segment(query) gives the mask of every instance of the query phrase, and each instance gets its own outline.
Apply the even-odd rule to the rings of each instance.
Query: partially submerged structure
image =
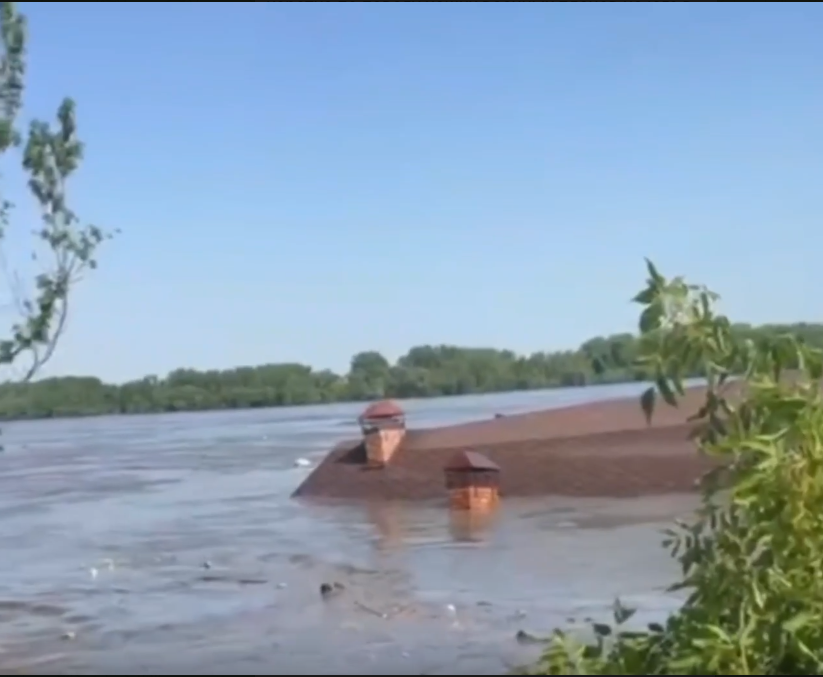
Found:
[[[399,448],[405,435],[405,415],[401,408],[394,402],[390,400],[384,400],[368,406],[359,419],[365,447],[367,464],[374,468],[381,468],[388,464],[395,453]]]
[[[698,479],[712,464],[699,455],[690,436],[692,426],[687,419],[703,402],[704,390],[695,388],[687,393],[677,409],[660,406],[651,425],[647,424],[636,398],[606,401],[428,429],[407,429],[403,409],[395,402],[379,402],[368,407],[360,418],[362,438],[338,444],[295,492],[295,496],[355,500],[419,500],[451,498],[454,505],[471,502],[474,506],[492,494],[478,489],[495,487],[500,496],[563,495],[622,497],[693,491]],[[472,452],[491,465],[486,469],[448,469],[457,452]]]
[[[495,463],[481,454],[472,451],[464,450],[453,455],[444,468],[446,488],[449,493],[449,500],[451,509],[487,511],[493,509],[499,501],[500,467]]]

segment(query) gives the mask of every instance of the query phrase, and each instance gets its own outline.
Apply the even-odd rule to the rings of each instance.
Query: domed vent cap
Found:
[[[456,452],[447,463],[444,469],[449,472],[500,472],[500,467],[495,463],[481,453],[468,450]]]
[[[383,400],[370,404],[364,411],[361,416],[361,420],[373,420],[399,418],[404,418],[404,412],[397,403],[392,400]]]

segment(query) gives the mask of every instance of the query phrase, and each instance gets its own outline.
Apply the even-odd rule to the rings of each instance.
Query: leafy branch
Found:
[[[684,374],[699,372],[706,376],[704,404],[692,415],[697,449],[716,461],[715,470],[703,477],[701,506],[691,521],[680,521],[666,532],[664,545],[681,566],[681,579],[670,588],[687,596],[682,607],[661,625],[654,624],[642,630],[623,629],[631,614],[615,612],[614,625],[594,624],[594,642],[557,630],[539,662],[527,670],[527,674],[667,675],[820,674],[823,669],[823,404],[820,391],[823,355],[789,334],[763,337],[755,341],[734,337],[729,319],[716,311],[717,293],[679,278],[668,280],[647,260],[648,284],[633,300],[643,307],[640,317],[641,362],[654,376],[654,385],[641,395],[640,406],[651,422],[658,400],[676,408],[685,394]]]
[[[85,271],[95,268],[98,245],[113,235],[93,225],[82,225],[67,202],[67,182],[82,161],[83,145],[77,136],[75,106],[71,99],[65,99],[58,108],[55,125],[36,120],[30,122],[25,140],[16,127],[22,106],[26,68],[27,23],[24,16],[17,11],[16,3],[4,2],[0,4],[0,41],[2,48],[0,59],[0,155],[22,146],[22,166],[28,177],[28,188],[39,206],[41,225],[32,233],[48,252],[46,263],[34,255],[42,270],[34,279],[34,293],[28,296],[23,293],[18,278],[6,270],[21,320],[12,327],[10,338],[0,342],[0,364],[13,364],[24,354],[31,355],[31,362],[21,378],[29,381],[51,358],[66,326],[71,290]],[[4,236],[9,224],[13,204],[3,197],[0,201],[0,239]]]

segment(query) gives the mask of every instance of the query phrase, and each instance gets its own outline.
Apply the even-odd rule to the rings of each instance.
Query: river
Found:
[[[506,500],[492,523],[476,525],[454,522],[442,506],[393,504],[364,506],[318,505],[289,498],[310,469],[294,466],[298,457],[317,462],[337,440],[357,435],[356,418],[364,405],[343,404],[275,409],[20,422],[4,425],[0,458],[0,674],[359,674],[500,674],[535,653],[514,640],[518,629],[540,635],[573,619],[606,618],[615,595],[639,607],[641,619],[661,617],[678,603],[662,592],[677,572],[659,544],[662,525],[691,507],[692,496],[623,501],[566,499]],[[403,402],[411,428],[441,424],[639,393],[643,386],[632,384]],[[340,593],[324,601],[317,591],[323,582],[342,584]]]

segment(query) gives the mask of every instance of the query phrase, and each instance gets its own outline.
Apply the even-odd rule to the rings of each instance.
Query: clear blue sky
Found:
[[[633,329],[637,311],[627,300],[644,281],[643,255],[654,258],[665,273],[684,273],[721,291],[733,318],[752,322],[821,320],[820,264],[823,246],[823,6],[817,3],[101,3],[22,3],[31,23],[31,63],[27,115],[49,116],[64,93],[76,97],[88,157],[73,187],[80,216],[124,232],[101,253],[101,267],[77,294],[70,330],[48,374],[91,374],[116,381],[184,366],[210,369],[291,360],[344,370],[352,353],[377,348],[393,359],[415,344],[440,342],[530,351],[573,347],[592,335]],[[15,228],[27,227],[22,209]]]

